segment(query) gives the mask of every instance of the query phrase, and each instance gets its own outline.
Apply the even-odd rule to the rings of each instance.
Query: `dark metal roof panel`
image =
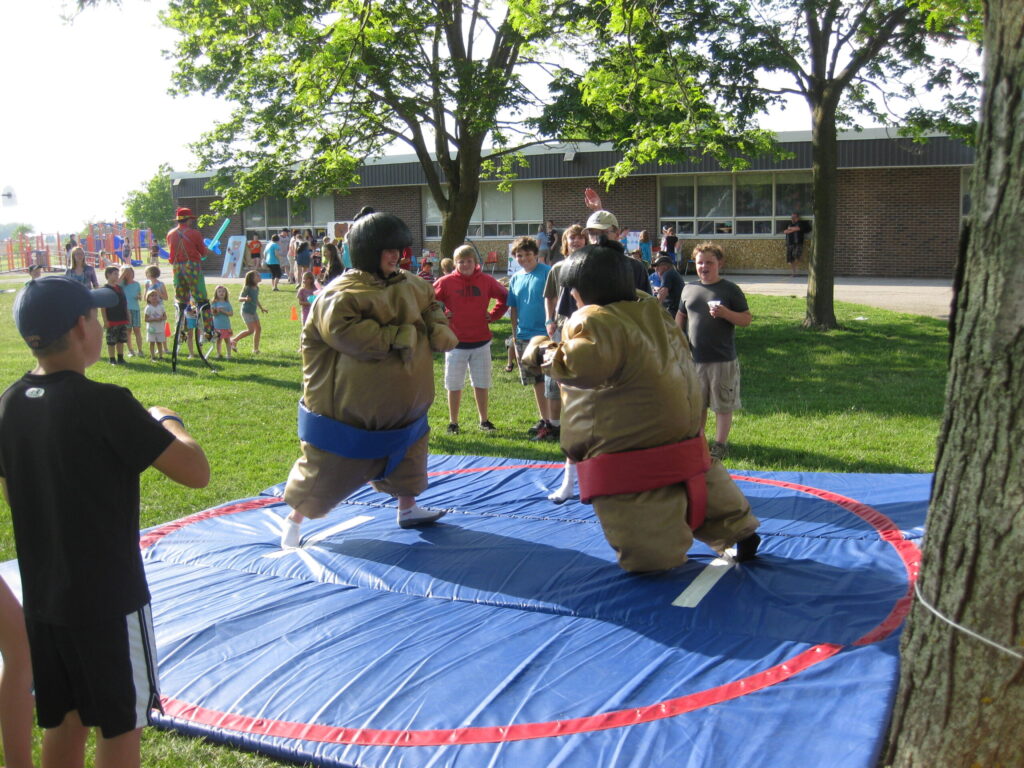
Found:
[[[917,143],[908,138],[884,139],[849,140],[839,142],[839,168],[845,168],[962,165],[971,165],[975,158],[974,150],[964,144],[949,137],[933,137],[922,143]]]
[[[973,149],[954,139],[945,136],[930,138],[925,144],[902,138],[852,139],[838,141],[838,161],[840,168],[971,165],[976,156]],[[595,177],[603,169],[613,165],[621,156],[615,151],[580,151],[569,161],[562,152],[526,155],[528,165],[519,170],[518,179],[525,180]],[[384,162],[362,166],[359,171],[362,180],[353,186],[358,188],[426,185],[425,173],[417,162]],[[785,159],[754,158],[750,170],[809,170],[812,166],[811,141],[780,142],[781,148],[793,156]],[[638,167],[636,175],[719,172],[722,168],[711,158],[705,157],[695,162],[663,164],[647,163]],[[176,198],[216,196],[214,192],[205,186],[205,179],[196,177],[178,179],[173,191]]]
[[[217,195],[213,190],[206,187],[206,182],[209,177],[187,177],[172,180],[172,194],[175,199],[179,199],[189,197],[216,197]]]

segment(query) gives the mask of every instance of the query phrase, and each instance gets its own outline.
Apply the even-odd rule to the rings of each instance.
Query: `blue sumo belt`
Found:
[[[300,440],[320,449],[349,459],[376,459],[387,458],[387,464],[383,472],[372,480],[381,480],[390,475],[405,456],[409,448],[430,431],[426,413],[406,427],[388,430],[364,430],[323,415],[311,412],[301,399],[298,404],[298,435]]]

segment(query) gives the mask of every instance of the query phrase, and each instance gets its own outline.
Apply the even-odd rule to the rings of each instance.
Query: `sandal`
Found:
[[[511,372],[514,370],[514,366],[510,364],[504,367],[505,372]]]

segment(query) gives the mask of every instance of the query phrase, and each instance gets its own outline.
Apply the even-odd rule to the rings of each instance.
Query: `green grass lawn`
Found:
[[[743,410],[734,416],[729,468],[847,472],[931,472],[943,402],[947,353],[945,322],[857,305],[836,305],[842,329],[822,334],[800,328],[805,309],[804,299],[750,295],[754,324],[736,332],[742,369]],[[237,360],[216,362],[219,373],[213,373],[197,360],[182,360],[175,375],[168,364],[132,359],[126,367],[114,367],[102,360],[88,371],[90,378],[127,386],[144,405],[162,405],[178,410],[211,459],[212,477],[207,489],[191,490],[175,485],[151,468],[142,477],[142,526],[153,526],[235,498],[250,496],[284,479],[299,450],[294,426],[302,376],[297,352],[299,325],[290,319],[295,287],[287,286],[275,295],[268,287],[260,296],[267,308],[260,356],[252,356],[250,340],[242,340]],[[528,442],[525,431],[537,418],[532,392],[503,370],[508,320],[494,326],[496,336],[490,417],[499,430],[494,435],[478,432],[471,391],[464,392],[460,436],[446,435],[447,411],[442,383],[443,361],[439,355],[435,371],[438,396],[430,413],[431,452],[561,460],[557,444]],[[161,768],[275,766],[281,762],[150,729],[143,738],[143,765]],[[14,293],[0,294],[0,376],[5,387],[35,364],[10,319]],[[0,532],[0,556],[15,558],[9,513],[4,504]],[[233,300],[240,289],[229,287]]]

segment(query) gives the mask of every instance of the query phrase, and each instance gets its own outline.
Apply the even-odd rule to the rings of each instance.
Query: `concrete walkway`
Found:
[[[895,278],[836,277],[833,297],[838,301],[861,304],[907,313],[948,319],[952,297],[951,280]],[[747,293],[806,298],[807,275],[802,274],[795,278],[782,275],[725,274],[724,276],[736,283]],[[692,274],[687,276],[687,281],[693,279]]]
[[[948,319],[952,294],[951,281],[930,279],[838,277],[835,281],[834,297],[838,301],[862,304],[907,313]],[[736,283],[747,293],[804,298],[806,294],[806,275],[802,274],[795,278],[777,274],[727,274],[723,275]],[[0,290],[16,291],[26,280],[25,273],[0,274]],[[206,278],[209,293],[217,284],[240,285],[244,282],[241,278],[223,278],[209,273]],[[169,268],[162,264],[165,281],[169,283]],[[692,271],[685,278],[688,282],[696,279]],[[294,286],[288,288],[282,280],[282,290],[294,290]],[[269,291],[269,281],[264,281],[264,289]]]

